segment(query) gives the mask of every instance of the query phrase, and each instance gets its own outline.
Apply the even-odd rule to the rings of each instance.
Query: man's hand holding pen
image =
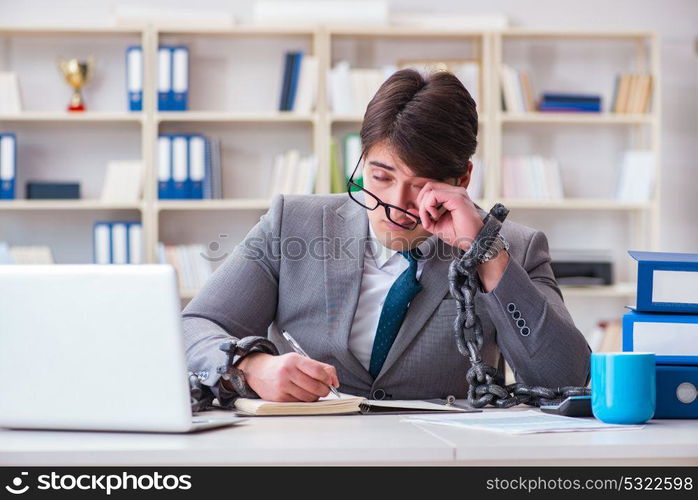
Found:
[[[263,399],[271,401],[289,402],[296,401],[312,402],[326,396],[330,393],[330,386],[338,388],[339,384],[336,369],[332,366],[303,356],[297,353],[292,353],[276,356],[264,353],[254,353],[243,358],[238,365],[245,375],[246,381],[255,392]]]

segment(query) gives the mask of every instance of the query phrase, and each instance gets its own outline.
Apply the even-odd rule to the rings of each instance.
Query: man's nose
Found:
[[[412,211],[416,211],[417,207],[416,202],[416,196],[413,195],[408,188],[399,188],[401,189],[396,189],[392,196],[392,201],[388,202],[392,204],[406,210]]]

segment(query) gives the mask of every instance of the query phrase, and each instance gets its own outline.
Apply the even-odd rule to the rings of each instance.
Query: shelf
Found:
[[[599,297],[616,298],[631,298],[635,296],[636,292],[636,285],[633,283],[619,283],[614,285],[579,286],[564,285],[560,286],[564,298],[595,298]]]
[[[20,36],[53,35],[65,36],[86,35],[104,36],[117,35],[141,35],[144,31],[139,27],[99,26],[44,26],[38,25],[36,26],[0,26],[0,35],[5,36]]]
[[[143,44],[145,61],[156,62],[158,43],[187,44],[194,48],[208,44],[260,42],[249,60],[239,60],[244,70],[258,55],[272,77],[283,70],[277,56],[264,55],[269,40],[281,48],[299,44],[319,58],[317,110],[309,113],[279,112],[272,106],[263,107],[254,87],[244,89],[252,103],[219,110],[220,100],[206,94],[207,87],[223,84],[215,79],[200,88],[203,100],[195,110],[180,112],[158,111],[156,70],[144,74],[144,112],[128,112],[125,106],[114,106],[109,94],[103,97],[106,107],[81,113],[66,113],[67,100],[43,106],[38,98],[32,111],[0,115],[0,126],[22,133],[20,156],[35,156],[34,162],[41,165],[42,151],[25,154],[27,148],[43,139],[55,150],[80,143],[82,132],[96,131],[100,142],[93,147],[107,159],[121,153],[122,144],[130,147],[129,156],[143,157],[148,198],[140,203],[102,203],[98,200],[26,200],[0,201],[0,213],[13,224],[12,230],[22,234],[57,218],[65,226],[81,224],[83,218],[132,216],[143,220],[145,261],[157,261],[157,242],[174,230],[179,241],[207,241],[208,226],[197,227],[211,217],[232,218],[237,232],[271,207],[271,197],[202,200],[155,200],[158,154],[158,132],[196,131],[207,134],[222,128],[233,140],[225,144],[229,155],[232,148],[262,149],[268,145],[262,140],[247,144],[248,130],[262,138],[281,138],[279,148],[291,148],[299,132],[319,160],[318,191],[329,191],[329,144],[333,135],[360,129],[365,113],[333,114],[326,96],[329,90],[326,74],[336,55],[366,45],[367,52],[358,51],[356,63],[360,66],[373,51],[387,49],[386,57],[398,59],[401,45],[430,45],[422,51],[428,58],[457,54],[465,47],[465,56],[481,61],[478,157],[490,167],[483,181],[484,198],[472,200],[486,211],[498,201],[522,216],[536,221],[552,219],[553,228],[566,223],[566,217],[581,217],[581,229],[601,217],[610,217],[614,225],[632,224],[638,239],[658,240],[658,224],[660,161],[655,162],[657,185],[653,199],[639,204],[614,201],[612,190],[604,193],[608,198],[576,198],[549,200],[520,198],[498,199],[501,158],[509,149],[510,134],[537,135],[559,132],[585,135],[594,126],[609,132],[629,132],[629,139],[658,154],[661,135],[661,95],[658,35],[650,31],[614,31],[518,29],[484,30],[373,25],[224,25],[212,26],[194,25],[105,27],[101,26],[0,26],[0,37],[25,43],[35,36],[41,45],[66,44],[72,39],[86,47],[106,43],[98,50],[123,62],[123,46]],[[653,74],[654,108],[645,114],[535,112],[511,113],[500,111],[498,65],[513,45],[562,47],[573,43],[572,49],[594,44],[593,58],[605,59],[603,48],[621,44],[628,68],[637,66]],[[565,296],[619,303],[635,295],[634,285],[624,283],[605,287],[562,287]],[[59,176],[73,170],[81,158],[74,147],[56,164]],[[546,55],[524,50],[521,56],[534,62]],[[125,90],[122,84],[107,90],[123,101]],[[62,145],[61,129],[71,130],[70,144]],[[101,133],[110,129],[116,139],[112,145]],[[197,291],[181,290],[183,300],[193,298]],[[257,193],[227,193],[231,196],[266,194],[262,189]],[[569,154],[584,154],[583,146]],[[49,164],[39,169],[48,175]],[[535,140],[527,150],[535,150]],[[67,240],[61,234],[55,240]]]
[[[479,38],[484,36],[490,31],[476,30],[461,30],[449,28],[425,28],[413,26],[393,26],[389,25],[367,26],[363,25],[351,26],[343,26],[330,26],[327,28],[330,36],[372,37],[377,38],[389,37],[444,38],[456,38],[460,39],[475,38]]]
[[[560,200],[524,199],[500,199],[499,201],[508,208],[529,209],[540,209],[544,210],[548,209],[579,210],[645,210],[651,208],[651,202],[641,202],[637,203],[621,202],[612,199],[590,198],[571,198]]]
[[[582,30],[541,30],[522,28],[505,29],[500,32],[503,38],[553,38],[576,39],[625,39],[632,40],[653,38],[656,34],[651,31],[604,31]]]
[[[298,114],[290,112],[219,112],[197,111],[186,111],[184,112],[161,112],[156,115],[156,119],[161,123],[168,122],[222,122],[267,123],[280,122],[297,123],[314,123],[316,120],[316,114]]]
[[[17,114],[0,114],[0,122],[125,122],[140,123],[142,120],[142,114],[138,112],[77,112],[73,113],[63,112],[40,112],[30,111]]]
[[[334,114],[329,116],[329,121],[332,123],[361,123],[363,120],[363,115],[355,115],[351,114],[347,115],[341,114]],[[484,116],[479,116],[478,120],[479,124],[485,123],[488,119]]]
[[[195,210],[202,211],[225,210],[267,210],[271,205],[271,200],[264,198],[252,198],[248,199],[242,198],[236,199],[208,200],[164,200],[155,202],[155,208],[159,211],[182,211]]]
[[[86,199],[80,200],[29,200],[22,199],[18,200],[0,200],[0,211],[11,210],[19,210],[23,211],[28,210],[142,210],[142,203],[107,203],[96,200],[90,200]]]
[[[651,113],[643,114],[598,113],[570,112],[565,113],[559,112],[529,112],[527,113],[502,113],[500,118],[503,123],[539,123],[562,124],[648,124],[652,123],[654,117]]]
[[[317,27],[310,24],[304,26],[264,25],[247,24],[227,27],[187,26],[157,27],[155,28],[160,36],[175,35],[194,35],[227,36],[314,36],[317,31]]]

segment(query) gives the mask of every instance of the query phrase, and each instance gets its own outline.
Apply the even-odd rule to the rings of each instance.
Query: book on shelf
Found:
[[[300,72],[295,100],[291,104],[291,111],[301,114],[310,113],[314,111],[316,106],[318,79],[319,73],[319,63],[317,57],[303,53],[300,65]]]
[[[194,293],[202,288],[213,273],[211,262],[207,257],[207,246],[200,244],[168,245],[161,242],[158,245],[158,259],[160,263],[173,266],[178,277],[179,289],[184,292],[190,293]]]
[[[38,264],[54,264],[54,259],[50,247],[38,245],[26,246],[15,245],[11,246],[5,242],[0,242],[0,265],[7,264],[29,265]]]
[[[159,46],[157,54],[157,94],[159,111],[186,111],[188,107],[189,79],[189,50],[187,46]],[[137,45],[126,48],[126,84],[128,107],[129,111],[143,111],[143,80],[144,64],[142,47]]]
[[[655,174],[655,155],[653,151],[631,150],[624,153],[618,176],[618,181],[616,193],[616,199],[621,202],[642,203],[650,201],[654,190]]]
[[[0,114],[18,114],[22,111],[18,76],[16,72],[2,71],[4,72],[0,72]]]
[[[101,192],[100,201],[106,203],[136,203],[140,201],[142,193],[144,170],[144,166],[143,162],[139,160],[133,161],[110,161],[107,165],[105,178]]]
[[[39,199],[68,200],[81,199],[81,186],[79,182],[55,182],[33,181],[27,181],[25,187],[25,199]]]
[[[417,59],[413,60],[400,60],[397,64],[397,69],[412,68],[424,74],[429,74],[439,71],[446,71],[455,75],[461,81],[479,108],[481,83],[480,76],[480,62],[477,60],[459,59]]]
[[[164,67],[162,71],[164,73],[165,69],[170,69],[170,77],[159,80],[165,83],[170,83],[168,87],[159,87],[159,110],[166,111],[186,111],[188,108],[188,84],[189,80],[188,69],[188,64],[189,52],[187,47],[181,46],[162,46],[158,49],[161,54],[158,59],[159,63],[169,58],[169,62]],[[160,100],[160,95],[164,96]]]
[[[344,136],[343,145],[343,159],[345,183],[348,181],[357,164],[362,153],[362,148],[360,134],[358,133],[349,133]],[[356,174],[357,179],[362,178],[362,171],[360,167]]]
[[[337,140],[333,135],[330,139],[330,154],[329,158],[330,168],[330,193],[342,193],[346,192],[347,186],[341,163],[339,157],[339,149],[337,144]]]
[[[16,198],[17,158],[17,143],[15,134],[11,133],[0,133],[0,200],[12,200]]]
[[[613,92],[613,97],[611,107],[611,111],[615,113],[629,113],[638,114],[650,112],[653,81],[652,76],[648,74],[621,74],[616,77]]]
[[[236,411],[247,415],[260,416],[325,415],[358,413],[365,414],[386,414],[447,412],[452,413],[481,412],[481,410],[463,406],[449,405],[440,402],[425,400],[374,400],[340,393],[340,399],[331,394],[314,402],[274,402],[261,399],[241,398],[236,399],[234,403]]]
[[[142,224],[137,221],[97,221],[93,227],[93,263],[98,264],[143,264],[143,239]]]
[[[542,94],[538,107],[538,110],[542,112],[600,112],[602,107],[602,96],[594,94],[565,93],[555,92],[547,92]]]
[[[315,155],[302,156],[298,150],[289,150],[284,153],[276,154],[272,169],[270,188],[270,198],[278,194],[311,194],[314,192],[318,166]]]
[[[552,158],[544,158],[537,155],[520,157],[503,157],[502,162],[501,183],[502,195],[506,198],[524,198],[554,200],[564,199],[563,186],[558,162]]]
[[[504,110],[511,113],[518,113],[531,112],[536,110],[531,81],[527,73],[518,71],[506,64],[502,64],[499,70],[501,85],[502,101]]]
[[[317,91],[318,71],[318,61],[316,57],[296,50],[296,52],[287,52],[284,57],[284,66],[279,106],[279,111],[291,111],[297,113],[309,113],[314,110]]]
[[[221,144],[219,140],[206,137],[200,134],[163,134],[158,137],[158,199],[218,199],[222,198]]]
[[[381,69],[365,68],[351,68],[348,61],[341,61],[329,70],[328,81],[329,98],[332,112],[339,115],[363,115],[369,102],[387,77],[395,71],[395,66],[386,66]]]
[[[129,46],[126,51],[126,73],[127,89],[128,107],[129,111],[143,111],[143,75],[144,67],[142,46]]]

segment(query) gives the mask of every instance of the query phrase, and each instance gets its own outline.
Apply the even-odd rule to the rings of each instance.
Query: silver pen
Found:
[[[309,355],[306,353],[289,333],[285,331],[281,331],[283,336],[290,345],[295,352],[307,358],[311,359]],[[330,390],[337,398],[341,398],[339,393],[332,385],[328,385]]]

